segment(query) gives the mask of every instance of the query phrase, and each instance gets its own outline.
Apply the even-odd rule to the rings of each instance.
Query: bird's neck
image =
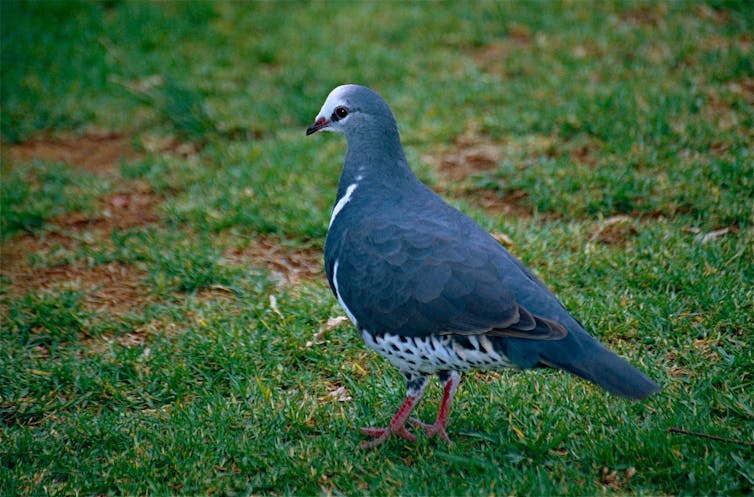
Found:
[[[413,183],[416,179],[407,162],[403,151],[397,129],[389,128],[381,131],[365,130],[361,133],[347,136],[348,147],[339,183],[339,197],[351,184],[358,184],[360,189],[366,186],[372,188],[381,188],[408,182]]]

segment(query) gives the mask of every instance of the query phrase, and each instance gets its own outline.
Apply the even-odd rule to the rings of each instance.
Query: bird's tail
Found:
[[[577,332],[568,334],[562,341],[571,342],[560,347],[547,347],[540,354],[540,361],[549,366],[559,368],[581,377],[599,386],[612,394],[635,400],[641,400],[661,389],[657,384],[622,358],[607,349],[595,339],[585,332]]]
[[[564,370],[583,378],[618,396],[636,400],[641,400],[661,389],[657,384],[622,358],[609,350],[589,334],[574,320],[568,328],[568,333],[564,338],[553,340],[530,340],[519,338],[504,338],[497,342],[502,348],[502,352],[521,369],[540,366],[551,367]]]

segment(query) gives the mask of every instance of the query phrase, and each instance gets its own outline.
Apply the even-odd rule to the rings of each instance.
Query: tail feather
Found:
[[[544,364],[562,369],[581,377],[599,386],[612,394],[635,400],[641,400],[660,390],[659,386],[645,375],[616,354],[615,354],[599,344],[588,354],[576,360],[544,360]]]
[[[643,373],[636,369],[625,360],[606,348],[579,326],[570,326],[568,335],[560,340],[525,340],[514,338],[506,338],[505,353],[513,362],[523,368],[534,367],[542,365],[564,370],[583,378],[618,396],[636,400],[641,400],[660,390],[660,387]]]

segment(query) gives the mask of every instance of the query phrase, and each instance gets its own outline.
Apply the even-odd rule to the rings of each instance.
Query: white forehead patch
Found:
[[[330,119],[335,109],[339,106],[346,106],[347,102],[345,98],[347,91],[351,85],[341,85],[332,90],[326,99],[317,117],[317,119],[321,118]]]

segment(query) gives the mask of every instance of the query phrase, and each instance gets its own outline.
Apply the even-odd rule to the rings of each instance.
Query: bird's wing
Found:
[[[329,263],[338,262],[337,286],[340,297],[361,326],[373,332],[388,332],[414,336],[433,334],[484,334],[536,339],[559,339],[566,335],[566,329],[554,320],[532,313],[517,302],[515,293],[506,283],[506,272],[515,271],[519,281],[522,276],[519,266],[511,263],[503,255],[504,249],[475,223],[449,222],[440,217],[409,221],[396,217],[377,216],[352,226],[341,235],[340,248]]]

